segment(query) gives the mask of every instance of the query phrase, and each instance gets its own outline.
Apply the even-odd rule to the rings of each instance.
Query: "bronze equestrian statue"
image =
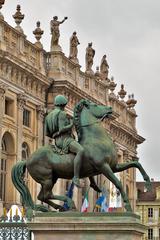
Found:
[[[105,118],[109,117],[112,113],[112,108],[104,105],[98,105],[88,100],[83,99],[75,106],[74,110],[73,125],[75,126],[78,137],[78,143],[82,146],[83,152],[80,166],[80,170],[78,173],[78,178],[84,178],[89,177],[91,182],[92,187],[96,189],[96,185],[93,177],[99,174],[102,174],[112,182],[121,193],[126,211],[132,211],[127,195],[124,191],[121,183],[114,173],[123,171],[130,168],[134,167],[138,168],[146,182],[146,187],[150,192],[151,188],[151,185],[149,177],[141,165],[137,160],[124,163],[118,163],[116,147],[110,136],[100,123]],[[48,209],[42,205],[35,205],[28,189],[24,182],[24,175],[26,168],[33,179],[41,185],[41,189],[38,195],[39,200],[46,203],[56,209],[63,210],[63,207],[54,203],[50,200],[59,200],[67,202],[71,209],[75,208],[74,202],[69,198],[65,196],[58,196],[53,194],[52,189],[58,178],[69,179],[73,179],[76,173],[74,170],[75,162],[74,163],[75,153],[71,152],[65,153],[56,153],[57,147],[50,145],[41,147],[33,153],[29,159],[25,161],[20,161],[12,168],[12,181],[18,191],[20,192],[23,204],[27,208],[44,211],[48,211]],[[67,144],[68,150],[70,149],[69,144]],[[64,108],[60,110],[64,111]],[[69,121],[68,124],[72,124]]]

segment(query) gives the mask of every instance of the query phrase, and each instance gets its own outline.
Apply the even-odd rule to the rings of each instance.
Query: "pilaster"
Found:
[[[20,155],[22,155],[21,151],[22,153],[22,146],[23,130],[23,113],[24,107],[26,103],[27,98],[26,97],[24,94],[18,94],[17,97],[17,107],[18,105],[17,112],[18,110],[17,117],[17,159],[18,161],[21,160],[22,156]]]
[[[1,158],[1,148],[2,134],[2,124],[4,113],[5,106],[4,105],[5,99],[5,95],[6,89],[7,89],[5,84],[0,84],[0,160]]]
[[[39,147],[43,145],[43,139],[44,127],[44,123],[45,109],[43,105],[39,105],[36,107],[37,113],[37,117],[38,121],[37,128],[37,137],[38,135],[37,143],[37,147]]]

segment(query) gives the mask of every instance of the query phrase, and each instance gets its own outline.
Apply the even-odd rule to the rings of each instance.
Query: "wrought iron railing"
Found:
[[[31,240],[31,233],[28,228],[26,223],[25,222],[24,214],[23,214],[20,216],[19,216],[17,211],[13,217],[12,215],[12,211],[11,211],[9,216],[7,216],[6,211],[4,208],[4,213],[2,217],[0,219],[0,240]]]

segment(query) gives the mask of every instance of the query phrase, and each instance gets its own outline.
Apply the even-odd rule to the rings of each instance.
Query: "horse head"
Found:
[[[88,110],[88,111],[94,118],[103,120],[105,118],[109,117],[112,113],[112,107],[103,105],[97,105],[97,104],[90,101],[86,101],[85,105]]]
[[[94,124],[99,122],[105,118],[109,117],[112,113],[112,107],[107,106],[103,105],[98,105],[88,100],[83,99],[75,106],[74,111],[74,122],[78,136],[79,140],[81,135],[82,129],[84,127],[88,127]]]

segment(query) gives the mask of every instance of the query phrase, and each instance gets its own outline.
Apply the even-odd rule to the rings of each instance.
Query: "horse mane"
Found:
[[[82,111],[85,105],[87,107],[89,104],[90,103],[89,100],[85,99],[83,99],[79,101],[76,105],[74,109],[74,117],[73,119],[75,127],[78,137],[78,141],[80,141],[82,137],[82,129],[80,123],[80,116]]]

